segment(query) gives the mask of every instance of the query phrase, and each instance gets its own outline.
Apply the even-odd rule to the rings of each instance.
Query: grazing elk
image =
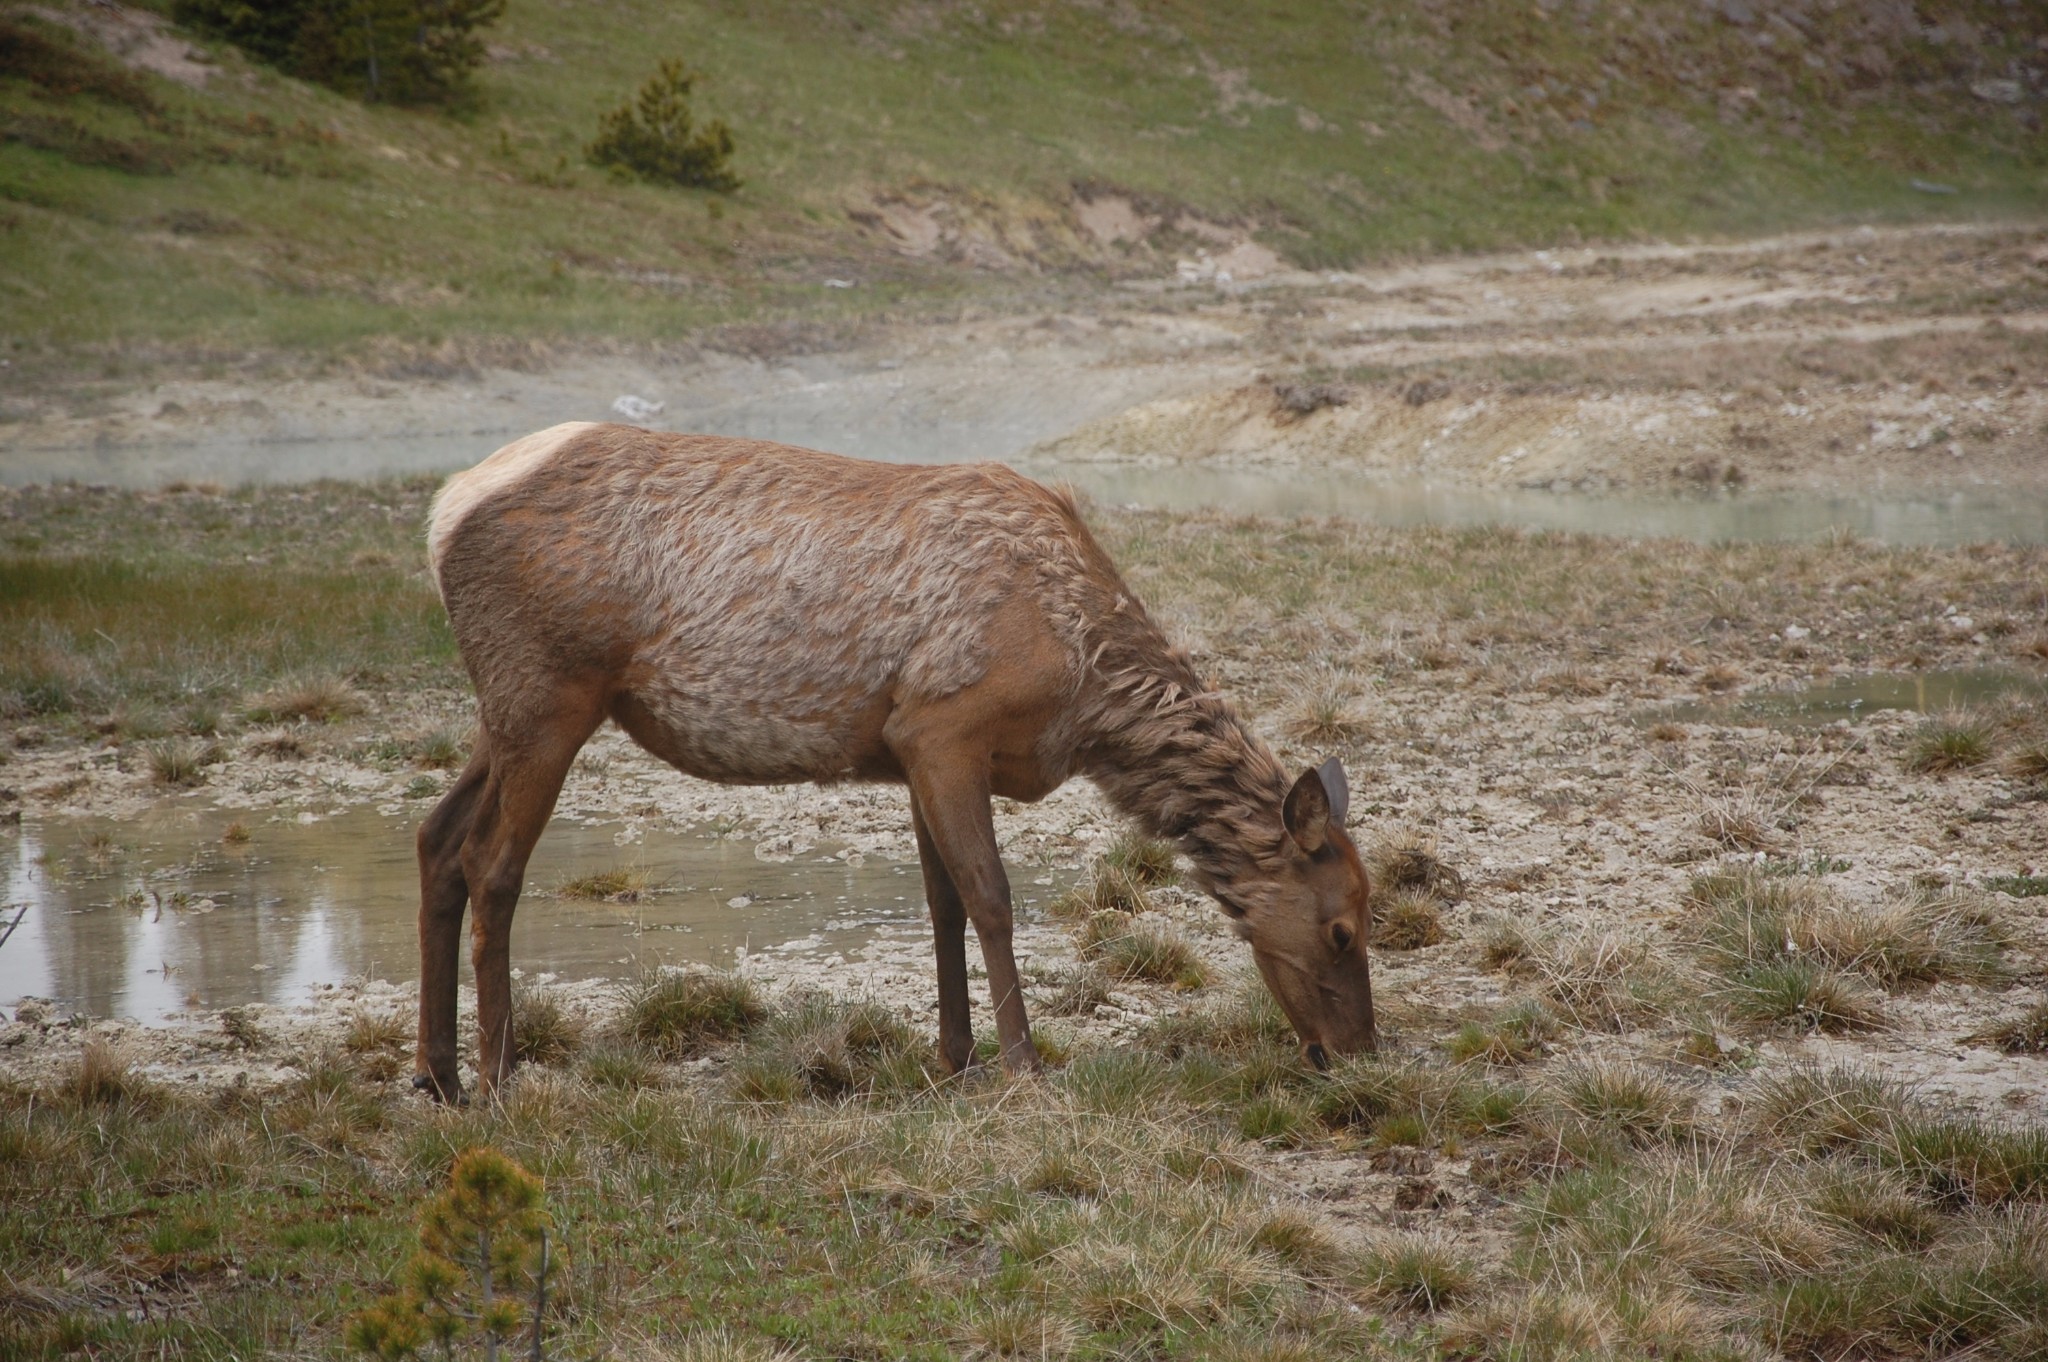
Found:
[[[461,919],[470,905],[480,1033],[479,1085],[488,1092],[513,1070],[508,936],[526,865],[577,751],[608,717],[650,752],[695,776],[727,783],[886,781],[906,784],[936,944],[941,1061],[957,1072],[972,1056],[964,927],[971,920],[982,945],[1005,1068],[1037,1067],[1013,953],[1011,899],[991,820],[991,795],[1032,802],[1082,773],[1150,834],[1176,841],[1244,938],[1313,1063],[1375,1044],[1365,940],[1370,916],[1368,876],[1343,826],[1348,790],[1336,760],[1290,781],[1271,752],[1162,635],[1085,525],[1072,500],[995,463],[919,467],[866,461],[760,442],[571,422],[515,441],[445,485],[428,526],[431,567],[479,700],[480,735],[470,763],[418,831],[422,976],[417,1087],[458,1100],[456,986]]]

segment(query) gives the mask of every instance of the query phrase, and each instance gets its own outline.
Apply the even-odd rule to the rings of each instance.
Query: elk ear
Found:
[[[1331,800],[1320,773],[1309,769],[1296,781],[1283,802],[1283,824],[1290,838],[1305,852],[1312,854],[1321,849],[1326,839],[1331,817]]]
[[[1330,822],[1335,826],[1341,828],[1345,826],[1348,812],[1349,794],[1347,778],[1339,758],[1331,757],[1317,770],[1327,795],[1330,807]]]

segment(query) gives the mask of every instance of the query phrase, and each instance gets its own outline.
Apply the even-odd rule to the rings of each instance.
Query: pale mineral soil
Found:
[[[1447,258],[1322,275],[1284,269],[1272,254],[1239,245],[1181,263],[1177,274],[1101,288],[1047,282],[1040,300],[933,322],[735,328],[672,348],[414,347],[314,363],[273,356],[183,366],[172,356],[111,376],[1,376],[0,473],[13,481],[64,476],[141,485],[174,479],[339,476],[463,467],[502,439],[565,419],[605,419],[620,396],[641,398],[638,420],[664,428],[757,436],[866,456],[1335,469],[1476,487],[1909,491],[2048,487],[2048,227],[2011,223],[1823,230],[1743,241],[1630,244]]]
[[[2048,789],[2023,757],[2042,737],[2041,551],[1997,548],[1897,551],[1866,544],[1718,549],[1479,531],[1463,535],[1152,513],[1104,513],[1134,578],[1293,764],[1340,752],[1353,776],[1353,827],[1365,847],[1418,842],[1466,879],[1467,895],[1444,911],[1441,944],[1376,953],[1376,987],[1396,1051],[1427,1058],[1459,1025],[1541,992],[1541,980],[1486,967],[1482,946],[1500,923],[1579,946],[1643,947],[1695,994],[1614,1029],[1568,1029],[1554,1056],[1621,1055],[1693,1075],[1709,1110],[1759,1072],[1817,1061],[1875,1067],[1944,1107],[2033,1122],[2048,1119],[2048,1058],[2000,1052],[1983,1034],[2038,1002],[2048,970],[2048,897],[1985,891],[1983,879],[2048,869]],[[1686,887],[1701,873],[1759,863],[1789,873],[1818,866],[1826,892],[1868,909],[1940,886],[1970,892],[2007,935],[2009,976],[1993,984],[1943,983],[1884,996],[1882,1029],[1837,1037],[1740,1025],[1703,1001],[1712,985],[1687,939]],[[1246,546],[1293,537],[1331,565],[1373,555],[1455,555],[1499,573],[1526,555],[1568,558],[1557,573],[1642,581],[1659,565],[1723,598],[1728,616],[1633,607],[1588,588],[1578,608],[1423,617],[1374,609],[1337,587],[1305,609],[1277,611],[1256,580],[1243,594],[1204,588],[1170,546]],[[29,1000],[0,1031],[0,1071],[13,1081],[40,1082],[68,1068],[91,1039],[110,1039],[150,1077],[193,1088],[285,1082],[365,1013],[410,1015],[415,986],[400,972],[387,979],[337,979],[299,1006],[243,1009],[232,1025],[205,1008],[169,1026],[75,1019]],[[914,859],[901,792],[871,787],[733,789],[678,775],[606,728],[567,782],[562,815],[742,838],[765,860],[818,851]],[[261,730],[233,739],[198,798],[268,816],[326,815],[362,803],[419,811],[416,768],[376,757],[370,735],[418,733],[465,722],[466,698],[449,691],[375,695],[368,715],[301,731],[301,756],[266,755]],[[1488,1262],[1505,1251],[1505,1205],[1462,1155],[1381,1149],[1342,1137],[1307,1149],[1255,1155],[1268,1174],[1356,1228],[1410,1221],[1419,1207]],[[1889,665],[2004,670],[2018,685],[1983,712],[1992,759],[1951,772],[1914,771],[1908,758],[1932,719],[1896,710],[1833,724],[1774,726],[1716,711],[1677,712]],[[1204,897],[1175,888],[1154,895],[1155,912],[1215,966],[1216,985],[1191,993],[1143,983],[1113,985],[1109,1001],[1083,1016],[1045,1017],[1045,1005],[1080,961],[1068,927],[1032,912],[1017,941],[1043,1029],[1066,1049],[1116,1045],[1243,978],[1249,957]],[[841,953],[804,940],[733,962],[775,999],[813,990],[882,1001],[927,1029],[935,1011],[927,935],[899,926]],[[82,813],[133,814],[165,795],[112,738],[100,745],[55,741],[17,748],[4,772],[14,806],[29,820]],[[1039,805],[997,804],[998,836],[1017,882],[1086,864],[1122,827],[1092,788],[1076,780]],[[618,983],[557,983],[558,996],[601,1026],[622,1004]],[[1796,596],[1804,625],[1744,602],[1770,578]],[[1719,1069],[1688,1066],[1686,1046],[1704,1025],[1736,1059]],[[717,1058],[677,1071],[677,1081],[716,1082]],[[523,961],[530,982],[548,983],[544,961]]]

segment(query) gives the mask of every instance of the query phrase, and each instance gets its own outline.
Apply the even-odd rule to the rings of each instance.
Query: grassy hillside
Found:
[[[1467,0],[1306,0],[1248,7],[1209,0],[1071,5],[516,0],[493,31],[479,108],[461,117],[362,105],[250,64],[233,49],[74,1],[0,10],[0,343],[30,361],[94,353],[201,358],[268,349],[545,343],[597,336],[656,341],[714,324],[802,316],[818,322],[1110,275],[1171,273],[1175,259],[1234,234],[1318,268],[1403,253],[1694,231],[1736,232],[1818,221],[2034,213],[2048,203],[2048,145],[2039,132],[2048,19],[2037,5],[1973,0],[1912,6],[1558,0],[1512,7]],[[670,54],[703,71],[697,109],[734,127],[745,186],[730,198],[621,182],[583,163],[597,120]],[[196,88],[133,64],[189,43],[206,65]],[[1116,194],[1129,204],[1123,229],[1086,231],[1075,205]]]

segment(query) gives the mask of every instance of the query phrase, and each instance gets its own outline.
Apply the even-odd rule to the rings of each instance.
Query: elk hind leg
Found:
[[[480,1036],[478,1074],[479,1090],[489,1095],[511,1075],[515,1061],[511,1013],[510,932],[529,857],[545,828],[574,757],[602,721],[604,711],[594,695],[557,695],[544,711],[549,719],[516,746],[495,742],[489,781],[480,799],[479,814],[461,851],[461,865],[472,899],[472,952]]]
[[[458,1065],[456,1002],[462,920],[471,893],[461,865],[461,850],[474,824],[479,799],[491,771],[487,746],[480,740],[472,757],[449,791],[421,824],[416,839],[421,889],[419,923],[421,978],[415,1086],[443,1102],[454,1103],[462,1099]]]
[[[927,901],[934,931],[939,1011],[939,1049],[941,1061],[949,1073],[961,1073],[972,1061],[973,1043],[965,952],[966,911],[962,899],[937,849],[915,795],[910,801],[913,828],[917,841]]]

